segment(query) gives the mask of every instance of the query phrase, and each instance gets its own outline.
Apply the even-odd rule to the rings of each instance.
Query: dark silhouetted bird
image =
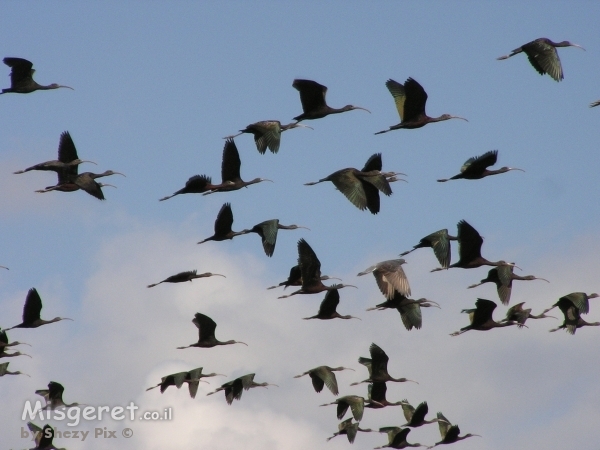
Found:
[[[530,275],[521,277],[521,276],[514,274],[514,266],[504,265],[496,267],[489,270],[486,278],[482,279],[480,283],[468,286],[469,289],[476,287],[488,282],[492,282],[496,284],[498,296],[504,305],[508,305],[511,296],[513,280],[535,280],[537,279],[549,282],[548,280]]]
[[[282,286],[284,287],[284,291],[288,286],[302,286],[302,279],[301,270],[299,265],[294,265],[290,270],[289,275],[287,280],[282,282],[275,286],[268,287],[267,289],[273,289]],[[340,280],[339,278],[326,276],[327,275],[321,275],[320,278],[321,281],[329,279],[335,279]]]
[[[323,320],[327,320],[336,318],[345,319],[360,319],[356,317],[349,315],[340,315],[336,310],[339,303],[340,298],[339,293],[337,289],[331,289],[333,290],[328,290],[323,301],[321,303],[317,315],[309,317],[305,317],[304,320],[317,319]]]
[[[354,371],[354,369],[342,367],[333,368],[328,366],[320,366],[293,377],[295,378],[299,378],[306,375],[310,375],[314,389],[317,393],[321,392],[325,385],[335,396],[339,395],[337,381],[334,371],[350,370]]]
[[[207,394],[207,396],[220,391],[224,391],[226,400],[229,405],[231,405],[234,399],[240,400],[243,392],[243,390],[248,390],[251,388],[258,387],[277,386],[276,384],[264,383],[258,383],[254,382],[255,373],[251,373],[237,378],[224,384],[214,391]]]
[[[452,425],[444,416],[441,412],[437,412],[438,423],[439,429],[442,440],[436,443],[432,446],[429,446],[428,449],[434,448],[438,445],[449,444],[475,436],[481,437],[480,435],[474,434],[469,433],[463,436],[459,436],[460,432],[460,428],[456,425]]]
[[[2,62],[11,68],[11,87],[3,89],[0,94],[11,93],[30,93],[39,90],[47,90],[61,88],[68,88],[72,90],[74,89],[70,87],[54,83],[46,86],[40,85],[33,80],[32,76],[35,71],[32,67],[33,63],[23,58],[11,57],[5,57]]]
[[[232,139],[242,134],[247,133],[253,134],[258,152],[265,155],[267,148],[273,153],[275,154],[279,151],[281,135],[282,132],[292,128],[301,127],[313,129],[310,127],[296,122],[285,125],[281,125],[280,121],[274,120],[267,121],[260,121],[249,125],[238,134],[226,137],[224,139]]]
[[[180,372],[168,375],[161,378],[161,382],[156,385],[146,389],[148,391],[160,387],[161,395],[170,386],[176,386],[179,390],[184,383],[188,383],[189,393],[191,398],[195,398],[200,381],[207,382],[200,378],[218,376],[225,376],[225,375],[214,373],[206,374],[202,374],[203,366],[189,371]]]
[[[295,225],[291,225],[287,226],[279,224],[279,219],[272,219],[260,223],[245,231],[245,233],[257,233],[261,238],[265,254],[270,257],[273,255],[276,243],[278,231],[279,229],[294,230],[299,228],[308,229],[307,227]]]
[[[461,173],[448,179],[438,179],[437,182],[445,182],[451,180],[461,179],[476,180],[489,176],[504,173],[513,170],[525,171],[518,168],[503,167],[497,170],[488,170],[487,168],[496,163],[498,151],[494,150],[477,157],[471,157],[464,163],[460,170]]]
[[[486,331],[493,328],[510,326],[518,323],[514,321],[499,322],[495,322],[492,317],[493,312],[497,305],[495,302],[485,299],[478,298],[476,302],[476,308],[472,309],[465,309],[461,311],[464,313],[468,313],[470,318],[471,324],[462,328],[458,331],[451,334],[451,336],[457,336],[467,331],[472,330]]]
[[[207,273],[197,274],[197,270],[192,270],[194,271],[189,271],[181,272],[177,274],[171,276],[157,283],[148,285],[147,287],[150,288],[158,285],[162,283],[170,283],[191,282],[193,279],[206,277],[217,276],[225,277],[225,275],[218,274],[214,274],[209,272]]]
[[[40,315],[42,307],[42,302],[40,296],[35,288],[31,288],[28,292],[23,310],[22,323],[19,324],[7,329],[8,330],[15,328],[36,328],[43,325],[63,320],[74,320],[69,318],[56,317],[50,320],[44,320],[40,318]]]
[[[418,244],[414,246],[411,250],[401,253],[400,256],[404,256],[420,248],[432,248],[436,257],[443,268],[447,268],[449,266],[451,259],[451,248],[449,240],[458,240],[457,237],[449,235],[447,229],[442,229],[422,238]]]
[[[385,352],[376,344],[372,343],[369,349],[371,358],[359,357],[358,362],[366,367],[369,373],[369,378],[366,379],[359,382],[351,383],[351,385],[357,385],[366,382],[372,383],[373,382],[385,382],[389,381],[400,382],[417,382],[404,378],[394,378],[389,375],[387,368],[389,358]]]
[[[247,345],[246,343],[239,341],[231,340],[223,342],[216,339],[215,335],[216,323],[209,317],[200,313],[196,313],[194,318],[192,321],[199,331],[199,338],[197,342],[184,347],[177,347],[177,349],[183,349],[192,347],[207,348],[211,348],[220,345],[226,345],[240,343]]]
[[[330,114],[340,113],[357,109],[361,109],[370,112],[369,110],[358,106],[348,105],[338,109],[329,107],[326,103],[325,99],[328,88],[312,80],[294,79],[292,86],[299,91],[303,110],[303,114],[294,117],[295,121],[309,120],[322,118]]]

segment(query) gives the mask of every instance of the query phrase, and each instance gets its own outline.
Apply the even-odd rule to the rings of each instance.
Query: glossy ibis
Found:
[[[312,381],[313,387],[316,392],[320,393],[325,385],[335,396],[339,395],[337,381],[334,371],[350,370],[354,371],[354,369],[342,367],[333,368],[328,366],[319,366],[294,377],[295,378],[299,378],[309,374]]]
[[[583,292],[574,292],[560,298],[558,302],[551,307],[543,311],[543,313],[546,313],[553,309],[553,308],[562,304],[566,304],[570,303],[578,309],[581,314],[587,314],[589,311],[589,299],[596,298],[600,296],[596,293],[587,294]]]
[[[374,382],[369,384],[368,389],[368,401],[364,406],[368,408],[379,409],[389,406],[395,406],[402,405],[404,401],[393,402],[389,402],[386,398],[387,389],[386,382]]]
[[[497,170],[488,170],[487,168],[495,164],[497,160],[498,150],[493,150],[477,157],[471,157],[464,163],[460,170],[461,173],[448,179],[438,179],[437,182],[445,182],[450,180],[463,179],[474,180],[481,179],[488,176],[499,174],[514,170],[525,171],[518,168],[503,167]]]
[[[280,121],[272,120],[268,121],[260,121],[249,125],[238,134],[226,137],[224,139],[232,139],[242,134],[247,133],[253,134],[256,146],[260,154],[266,154],[267,147],[274,154],[278,153],[280,145],[281,133],[286,130],[298,127],[313,128],[296,122],[285,125],[281,125]]]
[[[467,119],[457,116],[453,116],[449,114],[444,114],[436,118],[429,117],[425,112],[426,103],[428,96],[422,86],[414,79],[408,78],[404,85],[390,79],[386,82],[386,86],[390,92],[395,102],[396,107],[401,120],[399,124],[389,127],[389,129],[380,131],[374,134],[381,134],[398,129],[413,129],[422,127],[429,123],[444,121],[455,118],[467,121]]]
[[[436,418],[429,420],[424,419],[428,412],[428,406],[426,401],[420,403],[415,409],[405,398],[402,402],[403,413],[407,421],[408,422],[400,427],[419,427],[423,425],[438,422],[445,419]]]
[[[475,436],[481,437],[480,435],[474,434],[469,433],[463,436],[459,436],[460,432],[460,428],[456,425],[452,425],[445,417],[441,412],[437,412],[438,423],[439,429],[442,440],[436,443],[432,446],[427,448],[430,449],[439,445],[445,444],[449,444]]]
[[[457,238],[459,245],[459,261],[444,268],[435,268],[431,272],[439,271],[450,268],[461,268],[468,269],[480,267],[484,265],[493,266],[514,266],[514,264],[503,261],[492,262],[486,259],[481,256],[481,247],[484,240],[477,231],[468,223],[462,219],[457,225],[458,229]]]
[[[391,448],[396,449],[403,449],[409,447],[425,447],[427,446],[417,443],[408,443],[406,439],[408,434],[411,430],[410,428],[390,427],[384,427],[379,429],[379,431],[387,433],[388,437],[388,444],[383,446],[375,447],[375,449]]]
[[[194,271],[189,271],[181,272],[177,274],[171,276],[157,283],[146,286],[149,288],[153,287],[165,282],[170,283],[191,282],[193,279],[206,277],[217,276],[225,277],[225,275],[218,274],[214,274],[209,272],[207,273],[197,274],[197,270],[192,270]]]
[[[559,47],[567,47],[572,46],[586,50],[579,45],[566,41],[556,43],[546,38],[539,38],[513,50],[510,54],[496,58],[502,60],[507,59],[524,51],[531,64],[540,75],[549,74],[556,82],[561,81],[564,77],[562,67],[556,48]]]
[[[13,371],[8,371],[8,365],[11,363],[8,362],[0,364],[0,377],[4,376],[5,375],[17,375],[21,374],[30,377],[30,375],[24,373],[19,371],[11,372]]]
[[[372,154],[361,171],[354,168],[347,168],[339,170],[315,182],[304,183],[308,186],[314,185],[322,182],[331,181],[340,192],[346,196],[351,203],[361,210],[368,208],[372,214],[377,214],[380,209],[380,204],[379,191],[390,197],[392,192],[389,182],[399,181],[395,175],[405,175],[405,174],[393,172],[381,172],[382,166],[381,153]]]
[[[229,405],[231,405],[234,399],[240,400],[243,392],[243,390],[248,390],[251,388],[257,387],[278,386],[275,384],[265,383],[257,383],[254,381],[255,373],[251,373],[237,378],[224,384],[214,391],[207,394],[207,396],[220,391],[224,391],[226,400]]]
[[[452,336],[457,336],[467,331],[472,330],[486,331],[493,328],[504,327],[519,324],[515,321],[495,322],[492,317],[493,312],[497,305],[495,302],[485,299],[478,298],[476,302],[476,308],[462,310],[461,312],[469,314],[471,324],[462,328],[458,331],[450,334]]]
[[[47,424],[43,427],[43,429],[39,427],[31,422],[28,422],[27,425],[29,429],[34,437],[37,446],[30,450],[68,450],[65,448],[59,448],[53,445],[54,429],[51,425]]]
[[[397,309],[400,315],[405,328],[409,331],[414,328],[420,329],[422,325],[422,320],[421,307],[437,307],[441,309],[437,303],[424,298],[416,300],[410,299],[397,292],[396,292],[393,298],[386,301],[371,308],[368,308],[367,311],[374,310],[382,310],[392,308]]]
[[[600,322],[595,322],[589,323],[581,318],[581,312],[579,308],[575,306],[572,302],[563,297],[557,303],[564,316],[563,324],[556,328],[549,330],[550,332],[554,332],[560,329],[565,329],[570,334],[575,335],[576,329],[585,326],[600,326]]]
[[[226,192],[240,189],[244,187],[264,181],[268,181],[272,182],[272,180],[261,178],[256,178],[247,182],[243,181],[240,177],[241,160],[235,143],[233,139],[227,139],[224,146],[221,171],[222,180],[222,184],[212,188],[211,190],[203,193],[203,195],[206,195],[217,192]]]
[[[342,420],[348,409],[350,407],[353,416],[356,421],[361,421],[364,411],[365,399],[362,397],[354,395],[350,395],[346,396],[340,397],[333,402],[327,404],[323,404],[319,406],[337,405],[337,419]]]
[[[338,424],[338,431],[331,436],[326,439],[328,441],[339,435],[346,435],[350,444],[354,443],[355,438],[358,431],[365,432],[371,432],[374,430],[368,429],[363,429],[359,427],[359,422],[352,423],[353,417]]]
[[[286,226],[279,224],[279,219],[272,219],[260,223],[245,231],[248,233],[257,233],[261,238],[264,251],[267,256],[272,257],[276,243],[278,231],[280,229],[293,230],[301,228],[309,230],[309,228],[303,226],[293,225]]]
[[[376,344],[372,343],[369,349],[371,358],[359,357],[358,362],[366,367],[369,373],[369,378],[366,379],[359,382],[351,383],[351,386],[366,382],[370,383],[375,382],[385,382],[389,381],[400,382],[417,382],[404,378],[394,378],[389,375],[387,368],[389,358],[385,352]]]
[[[207,348],[211,348],[220,345],[226,345],[240,343],[246,345],[246,343],[239,341],[231,340],[223,342],[216,339],[215,334],[216,324],[212,318],[200,313],[196,313],[194,318],[192,321],[199,331],[199,338],[197,342],[184,347],[177,347],[177,349],[183,349],[192,347]]]
[[[504,305],[508,305],[511,296],[513,280],[526,280],[526,281],[539,279],[548,282],[548,280],[530,275],[522,277],[513,273],[514,266],[502,265],[501,266],[495,267],[489,270],[486,278],[482,279],[480,283],[468,286],[469,289],[476,287],[488,282],[492,282],[496,284],[498,296]]]
[[[506,318],[501,321],[502,322],[512,321],[517,322],[517,326],[520,328],[523,327],[527,319],[534,319],[547,318],[549,317],[557,319],[555,318],[557,317],[545,315],[545,313],[541,313],[540,315],[531,315],[532,308],[524,309],[523,306],[525,302],[521,302],[512,306],[508,309],[506,314]]]
[[[122,173],[110,170],[103,172],[104,173],[97,174],[90,172],[85,172],[78,175],[72,173],[65,176],[60,173],[58,175],[58,181],[57,185],[47,187],[42,190],[38,190],[35,192],[42,193],[49,192],[55,190],[65,192],[72,192],[81,189],[100,200],[105,200],[105,198],[101,188],[105,186],[116,187],[112,185],[104,183],[99,183],[95,181],[98,178],[117,174],[119,175],[126,176]]]
[[[588,106],[593,107],[598,106],[600,105],[600,101],[596,101],[589,104],[591,105]]]
[[[332,286],[326,286],[322,284],[320,268],[321,264],[315,253],[310,246],[303,238],[298,241],[298,265],[300,266],[302,283],[301,288],[288,295],[277,297],[280,298],[286,298],[298,294],[313,294],[331,290],[335,290],[347,287],[357,287],[352,285],[336,284]]]
[[[32,67],[33,63],[23,58],[11,57],[5,57],[2,62],[11,68],[11,87],[3,89],[0,94],[11,93],[20,93],[24,94],[33,92],[37,90],[47,90],[61,88],[68,88],[73,90],[73,88],[54,83],[46,86],[40,85],[33,80],[32,76],[35,71]]]
[[[43,325],[52,323],[63,320],[74,320],[69,318],[56,317],[50,320],[44,320],[40,318],[40,315],[42,307],[42,302],[40,296],[35,288],[31,288],[28,292],[23,309],[22,321],[23,322],[5,330],[17,328],[36,328]]]
[[[214,235],[207,238],[197,243],[201,244],[208,241],[223,241],[228,239],[232,239],[236,236],[240,235],[247,234],[248,230],[243,230],[239,232],[233,232],[231,227],[233,223],[233,216],[230,203],[224,203],[220,210],[215,221],[214,228]]]
[[[213,185],[211,181],[211,177],[204,175],[194,175],[188,179],[184,187],[171,195],[159,199],[159,201],[163,201],[171,198],[177,195],[183,194],[194,193],[204,193],[216,189],[218,189],[224,186],[224,184],[218,185]],[[225,185],[233,185],[233,182],[229,182]]]
[[[405,273],[401,266],[407,262],[403,259],[398,259],[394,260],[389,260],[380,262],[370,267],[359,273],[357,276],[365,275],[372,272],[376,280],[378,286],[382,294],[388,299],[394,298],[396,292],[404,296],[409,296],[411,293],[409,283]]]
[[[200,381],[206,382],[200,378],[218,376],[225,376],[225,375],[214,373],[206,374],[202,374],[203,366],[190,371],[177,373],[168,375],[161,378],[161,382],[156,385],[146,389],[148,391],[160,387],[161,395],[170,386],[176,386],[179,390],[184,383],[188,383],[189,393],[191,398],[195,398]]]
[[[7,353],[6,350],[9,347],[21,344],[30,346],[28,344],[15,341],[9,343],[8,337],[5,330],[0,330],[0,358],[10,357],[14,357],[22,355],[27,356],[31,358],[31,356],[27,354],[22,353],[18,351],[11,353]]]
[[[297,116],[292,119],[297,121],[317,119],[322,118],[330,114],[340,113],[357,109],[365,110],[370,113],[370,111],[365,108],[351,105],[347,105],[338,109],[329,107],[326,103],[326,99],[327,87],[311,80],[299,79],[294,79],[292,86],[299,91],[303,114]]]
[[[442,229],[426,236],[420,240],[420,242],[411,249],[400,254],[400,256],[404,256],[419,248],[432,248],[436,257],[443,268],[447,268],[451,260],[451,248],[449,240],[458,240],[457,237],[449,235],[447,229]]]
[[[68,404],[63,401],[62,396],[64,392],[64,388],[62,384],[58,383],[59,382],[50,381],[48,385],[48,389],[38,390],[35,391],[35,394],[42,396],[46,401],[46,405],[41,409],[45,410],[48,409],[53,410],[60,407],[68,408],[78,406],[84,406],[78,403],[74,403]]]
[[[337,289],[327,290],[324,300],[321,303],[317,315],[309,317],[305,317],[304,320],[317,319],[323,320],[327,320],[336,318],[345,319],[357,319],[362,320],[357,317],[349,315],[341,315],[336,311],[337,305],[338,307],[340,297]]]
[[[288,286],[302,286],[302,277],[301,270],[299,265],[294,265],[290,270],[289,275],[287,280],[282,282],[277,285],[266,288],[269,289],[273,289],[282,286],[284,287],[284,291]],[[321,275],[320,278],[321,281],[329,279],[336,279],[341,281],[339,278],[326,276],[327,275]]]

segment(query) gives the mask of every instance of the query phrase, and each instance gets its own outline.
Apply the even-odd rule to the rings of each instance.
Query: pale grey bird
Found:
[[[306,375],[310,375],[314,389],[317,393],[321,392],[325,385],[334,395],[338,396],[338,386],[336,377],[334,371],[350,370],[354,371],[354,369],[342,367],[333,368],[328,366],[319,366],[294,377],[295,378],[299,378]]]
[[[375,278],[379,288],[383,295],[388,299],[392,299],[397,292],[406,297],[411,295],[411,292],[408,280],[402,266],[407,262],[403,259],[394,259],[380,262],[370,267],[359,273],[357,276],[365,275],[372,272]]]

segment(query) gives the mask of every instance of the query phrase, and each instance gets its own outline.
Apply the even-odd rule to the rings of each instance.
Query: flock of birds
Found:
[[[387,383],[414,381],[390,376],[387,370],[389,356],[374,342],[369,348],[370,358],[359,357],[357,361],[368,370],[368,378],[351,384],[369,383],[367,397],[347,395],[320,406],[337,405],[337,418],[341,421],[350,408],[352,417],[339,423],[338,430],[328,440],[344,434],[352,444],[358,432],[378,432],[387,434],[388,443],[377,448],[433,447],[456,442],[477,435],[468,433],[460,437],[460,429],[439,412],[435,418],[427,420],[428,404],[424,401],[415,408],[405,399],[391,403],[386,399]],[[221,183],[213,185],[211,177],[204,175],[191,176],[183,187],[160,201],[182,194],[228,192],[268,180],[263,177],[244,182],[240,175],[241,162],[234,138],[244,133],[253,134],[257,150],[263,155],[268,148],[273,154],[279,151],[282,131],[304,126],[301,121],[319,119],[331,114],[366,108],[350,105],[332,109],[325,101],[327,88],[315,81],[295,79],[292,86],[299,91],[303,112],[294,118],[295,122],[285,125],[276,120],[255,122],[236,135],[226,137],[221,168]],[[431,272],[453,268],[468,269],[492,265],[486,278],[467,288],[474,288],[488,282],[496,284],[499,300],[504,306],[510,303],[513,280],[546,280],[532,275],[519,276],[514,273],[515,263],[488,260],[481,256],[482,238],[474,227],[464,220],[458,223],[457,236],[451,236],[445,228],[422,238],[413,248],[399,255],[404,256],[420,248],[431,248],[441,267]],[[494,328],[513,326],[526,327],[526,320],[553,317],[545,314],[557,306],[564,315],[563,324],[549,331],[564,329],[571,334],[583,326],[599,326],[600,322],[588,323],[581,316],[589,312],[589,299],[599,297],[596,293],[575,292],[560,297],[555,304],[535,316],[522,302],[509,308],[504,319],[496,323],[492,317],[497,304],[491,300],[478,298],[473,309],[462,310],[469,315],[469,324],[452,334],[456,336],[471,330],[485,331]],[[392,194],[390,183],[401,180],[399,171],[382,172],[382,154],[373,154],[361,170],[346,167],[307,185],[330,181],[356,208],[376,214],[380,211],[380,192],[388,196]],[[439,303],[426,299],[410,299],[411,292],[408,280],[402,268],[404,258],[379,262],[358,274],[362,276],[372,273],[385,301],[367,310],[397,309],[407,330],[422,328],[422,307],[440,307]],[[290,270],[289,279],[267,289],[292,286],[299,288],[281,299],[301,294],[326,293],[317,314],[303,319],[360,319],[349,315],[339,315],[340,288],[357,286],[340,284],[326,285],[322,282],[331,278],[321,273],[319,258],[305,239],[298,242],[298,262]],[[78,172],[79,164],[95,162],[80,159],[69,132],[65,131],[59,136],[58,159],[40,163],[13,173],[20,174],[31,171],[54,171],[58,176],[57,184],[35,191],[42,193],[53,191],[70,192],[82,190],[103,201],[102,187],[112,185],[97,183],[96,178],[123,173],[108,170],[102,173]],[[376,133],[380,134],[395,130],[419,128],[431,123],[452,119],[468,120],[448,113],[433,119],[424,112],[428,94],[416,80],[409,77],[403,85],[391,79],[386,82],[400,117],[400,123]],[[274,253],[278,231],[306,228],[298,225],[281,225],[277,219],[268,220],[238,232],[232,231],[233,215],[230,203],[225,203],[217,214],[213,235],[199,242],[228,240],[240,235],[255,233],[260,236],[265,254],[270,257]],[[521,46],[499,60],[524,52],[533,67],[542,75],[547,74],[558,82],[564,78],[556,47],[582,47],[567,41],[555,43],[543,37]],[[34,328],[71,318],[57,317],[48,321],[41,318],[42,300],[36,289],[28,291],[23,310],[22,322],[10,328],[0,330],[0,358],[30,355],[16,351],[10,352],[10,347],[29,344],[8,340],[7,331],[20,328]],[[31,62],[21,58],[7,57],[2,61],[11,68],[11,86],[0,93],[30,93],[35,91],[71,87],[55,84],[44,86],[37,84],[32,77],[34,70]],[[497,161],[498,152],[494,150],[467,160],[456,175],[438,182],[461,179],[474,180],[519,169],[508,167],[489,170]],[[375,409],[401,405],[406,421],[403,425],[381,427],[376,430],[359,428],[365,408]],[[220,341],[215,337],[216,321],[198,311],[192,321],[198,330],[198,341],[177,349],[208,348],[222,345],[247,344],[236,340]],[[170,385],[180,388],[187,383],[191,398],[195,398],[202,378],[226,375],[215,373],[203,373],[203,366],[191,370],[167,375],[148,391],[159,387],[162,394]],[[335,396],[339,395],[337,379],[334,372],[355,369],[322,365],[306,371],[294,378],[309,376],[317,394],[325,387]],[[241,399],[243,391],[256,387],[266,387],[274,384],[254,381],[255,373],[250,373],[226,382],[207,396],[223,391],[228,404]],[[47,388],[36,391],[45,401],[44,409],[68,408],[82,405],[63,402],[64,386],[51,380]],[[432,423],[438,423],[441,440],[429,446],[406,441],[411,429]],[[36,434],[36,450],[54,449],[52,427],[47,424],[42,428],[30,422],[29,429]],[[196,270],[178,273],[146,287],[151,288],[159,284],[188,282],[200,278],[225,275],[210,273],[198,274]],[[451,241],[458,241],[459,260],[451,265]],[[1,363],[0,376],[23,374],[7,370],[9,363]],[[600,105],[598,100],[591,107]]]

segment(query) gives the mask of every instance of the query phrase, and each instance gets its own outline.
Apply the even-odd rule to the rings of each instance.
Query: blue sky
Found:
[[[424,309],[423,330],[406,332],[395,312],[364,312],[382,299],[372,277],[355,278],[358,272],[379,261],[395,258],[432,231],[447,227],[453,235],[458,221],[464,218],[484,236],[483,257],[515,261],[524,272],[551,280],[515,283],[511,304],[523,301],[537,313],[568,292],[598,292],[598,178],[600,159],[596,157],[600,108],[588,109],[588,103],[599,99],[600,40],[596,24],[600,6],[592,2],[502,2],[304,2],[225,3],[175,2],[81,4],[73,2],[32,4],[10,2],[0,17],[1,54],[32,60],[39,84],[60,83],[75,89],[0,96],[0,212],[0,264],[11,268],[0,274],[0,327],[18,324],[27,289],[36,286],[44,302],[43,317],[67,316],[76,319],[31,330],[11,330],[9,338],[32,343],[31,358],[12,358],[10,368],[33,375],[0,379],[2,438],[12,449],[29,447],[19,436],[22,406],[51,380],[64,384],[66,402],[119,405],[134,401],[147,411],[172,406],[175,419],[168,423],[86,423],[80,429],[132,427],[134,438],[116,440],[113,448],[230,448],[241,445],[254,449],[347,448],[344,437],[324,442],[338,428],[334,409],[316,406],[334,400],[330,392],[314,393],[307,378],[291,377],[321,364],[355,368],[339,374],[340,394],[366,395],[366,386],[348,387],[366,375],[356,360],[376,341],[390,356],[390,373],[419,381],[419,385],[388,385],[388,400],[428,401],[431,413],[440,410],[463,431],[483,435],[454,445],[467,449],[595,447],[600,391],[592,374],[598,373],[596,328],[582,329],[574,336],[546,331],[558,324],[552,319],[529,322],[529,330],[512,328],[447,336],[469,322],[459,310],[472,307],[478,296],[498,301],[493,286],[465,289],[486,276],[487,268],[429,273],[438,264],[430,251],[420,250],[406,257],[413,298],[427,297],[443,305],[441,310]],[[309,78],[327,86],[329,106],[359,105],[372,112],[354,111],[304,123],[314,128],[285,131],[278,154],[259,155],[249,134],[236,138],[245,180],[261,177],[274,180],[231,193],[178,196],[162,203],[157,200],[181,188],[190,176],[204,173],[219,182],[223,138],[256,121],[274,119],[287,123],[302,111],[293,78]],[[303,236],[321,259],[323,272],[360,288],[341,290],[340,313],[362,317],[362,321],[301,321],[316,312],[323,295],[278,300],[279,291],[264,289],[285,279],[297,259],[296,242]],[[83,193],[33,193],[55,183],[55,174],[32,172],[14,176],[12,172],[55,157],[61,131],[69,130],[81,157],[99,163],[80,167],[82,171],[117,170],[128,176],[108,178],[105,203]],[[394,183],[392,197],[382,197],[379,215],[359,211],[328,183],[310,187],[303,186],[344,167],[361,168],[372,153],[383,153],[383,170],[407,173],[408,183]],[[428,115],[448,113],[468,118],[373,136],[400,121],[384,82],[390,78],[402,82],[413,76],[429,93]],[[224,202],[231,202],[237,231],[273,217],[311,230],[281,231],[273,258],[265,257],[257,235],[195,245],[212,234],[215,216]],[[538,75],[522,54],[501,62],[495,59],[538,37],[572,41],[587,49],[558,49],[566,78],[560,83]],[[195,401],[183,391],[144,392],[165,374],[199,367],[228,375],[201,386]],[[526,170],[473,181],[435,182],[456,174],[465,160],[493,149],[499,149],[499,164]],[[215,318],[218,338],[242,340],[250,346],[174,350],[198,337],[191,320],[197,311]],[[240,402],[228,407],[221,395],[203,396],[224,381],[249,372],[280,387],[247,391]],[[148,290],[145,285],[192,268],[227,275]],[[403,424],[399,407],[366,412],[362,425],[372,428]],[[410,441],[431,445],[440,439],[435,424],[411,431]],[[385,435],[358,435],[355,445],[366,449],[385,444]],[[64,438],[54,443],[64,448],[105,448],[100,440],[78,443]],[[600,320],[594,302],[587,321]],[[0,87],[9,87],[9,67],[1,66],[6,76]],[[499,306],[494,317],[501,319],[507,307]]]

